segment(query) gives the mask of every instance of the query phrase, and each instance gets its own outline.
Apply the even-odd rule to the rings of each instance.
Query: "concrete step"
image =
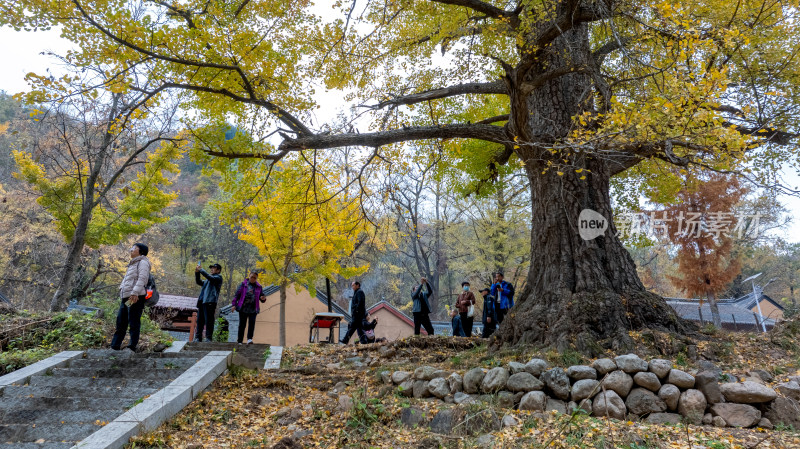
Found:
[[[2,399],[27,397],[78,398],[84,397],[89,398],[130,398],[137,399],[141,397],[155,393],[159,389],[151,388],[132,388],[110,387],[71,387],[57,386],[47,387],[25,386],[8,386],[2,392]]]
[[[98,421],[103,422],[107,422],[111,421],[121,414],[122,410],[84,410],[76,411],[54,410],[32,409],[19,409],[0,412],[0,423],[7,424],[28,424],[53,423],[64,424],[68,423],[75,424],[94,424]]]
[[[0,424],[0,441],[13,442],[32,442],[42,439],[59,442],[64,441],[70,441],[77,442],[100,429],[103,426],[92,424],[58,424]]]
[[[32,376],[29,382],[29,386],[34,387],[54,387],[77,388],[100,387],[115,388],[119,387],[127,389],[148,388],[162,388],[169,384],[169,380],[158,380],[127,378],[120,379],[104,378],[69,377],[63,376],[56,377],[52,376]]]
[[[133,405],[136,401],[129,398],[35,398],[26,397],[22,398],[3,398],[0,402],[0,411],[4,412],[16,410],[31,409],[46,409],[73,410],[99,410],[103,409],[112,410],[120,410],[120,413]],[[0,441],[8,441],[1,438]]]
[[[46,442],[42,443],[28,442],[24,443],[17,442],[13,443],[0,443],[0,449],[70,449],[74,446],[75,442]]]
[[[68,367],[76,369],[138,369],[142,370],[159,369],[180,369],[184,370],[196,363],[198,359],[191,357],[183,358],[131,358],[115,360],[82,359],[71,361]]]
[[[240,345],[234,342],[189,342],[184,347],[182,352],[189,351],[218,351],[222,350],[233,351],[233,350],[240,351],[250,350],[255,351],[260,351],[262,352],[270,347],[270,345],[262,344],[254,344],[248,345],[244,344]]]
[[[109,360],[132,359],[169,358],[179,358],[194,357],[199,358],[206,354],[209,350],[201,350],[197,351],[191,350],[184,350],[180,352],[173,353],[159,352],[133,353],[129,351],[116,351],[108,349],[90,349],[85,352],[85,356],[82,360],[90,359],[91,360]]]
[[[144,372],[127,369],[84,369],[62,368],[54,368],[52,372],[53,377],[82,377],[90,379],[95,378],[141,379],[145,378],[149,380],[173,380],[179,376],[185,370],[171,369],[149,369]]]

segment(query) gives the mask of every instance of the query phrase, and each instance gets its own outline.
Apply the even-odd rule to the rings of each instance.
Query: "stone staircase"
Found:
[[[166,386],[214,348],[204,347],[188,348],[176,353],[133,353],[129,351],[89,350],[84,353],[82,358],[71,359],[61,367],[55,367],[29,377],[25,383],[17,383],[0,388],[0,449],[26,449],[30,448],[47,449],[70,448],[148,397]]]

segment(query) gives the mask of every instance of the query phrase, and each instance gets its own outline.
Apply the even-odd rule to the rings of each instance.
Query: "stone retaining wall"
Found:
[[[578,408],[594,416],[621,419],[640,419],[652,423],[676,423],[683,422],[719,426],[772,428],[775,422],[800,428],[800,375],[773,387],[766,385],[774,379],[764,370],[747,372],[740,383],[735,376],[724,373],[709,362],[701,362],[701,370],[685,370],[674,368],[670,361],[661,359],[646,361],[634,354],[595,360],[591,365],[578,365],[567,368],[551,368],[545,360],[534,358],[526,363],[512,362],[506,366],[489,369],[473,368],[462,373],[422,366],[413,371],[383,371],[380,376],[385,384],[395,386],[402,395],[418,398],[434,397],[448,403],[464,404],[481,401],[492,402],[502,407],[543,412],[553,410],[566,414]]]

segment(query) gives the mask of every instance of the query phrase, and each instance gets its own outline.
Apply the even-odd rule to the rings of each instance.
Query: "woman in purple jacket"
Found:
[[[257,315],[260,311],[259,302],[262,303],[266,302],[266,298],[262,293],[262,286],[257,282],[258,272],[252,271],[247,279],[244,280],[237,290],[233,300],[232,305],[239,314],[238,336],[237,341],[240,345],[242,343],[245,331],[247,325],[247,344],[252,344],[256,318]]]

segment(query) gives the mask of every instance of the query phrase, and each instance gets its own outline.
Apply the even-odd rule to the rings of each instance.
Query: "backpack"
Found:
[[[365,333],[366,340],[369,342],[374,342],[375,340],[375,335],[374,330],[370,329],[371,330],[366,330]]]
[[[145,287],[146,291],[145,302],[145,306],[149,307],[153,307],[157,305],[160,296],[156,285],[155,280],[152,274],[150,274],[147,283]]]

